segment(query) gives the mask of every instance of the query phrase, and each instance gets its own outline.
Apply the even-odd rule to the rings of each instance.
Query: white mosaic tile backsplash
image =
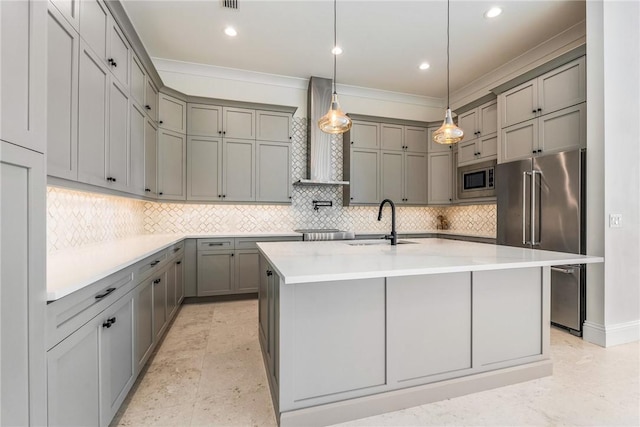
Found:
[[[293,186],[291,205],[247,205],[160,203],[82,192],[50,187],[48,191],[48,252],[104,241],[112,240],[136,234],[162,233],[262,232],[277,231],[287,232],[302,228],[337,228],[359,232],[370,231],[386,232],[390,227],[390,213],[387,207],[382,221],[377,222],[377,206],[357,207],[342,207],[342,186],[312,187]],[[435,229],[438,215],[445,215],[450,222],[450,229],[491,233],[496,233],[496,205],[475,205],[450,207],[398,207],[397,218],[397,230],[404,231]],[[293,125],[292,160],[292,181],[306,177],[306,119],[294,118]],[[342,135],[333,136],[331,150],[334,179],[342,179]],[[334,206],[313,211],[312,200],[330,200]]]

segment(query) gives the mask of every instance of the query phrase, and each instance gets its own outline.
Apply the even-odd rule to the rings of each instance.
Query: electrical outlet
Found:
[[[622,226],[622,214],[610,214],[609,219],[609,227],[612,228],[621,228]]]

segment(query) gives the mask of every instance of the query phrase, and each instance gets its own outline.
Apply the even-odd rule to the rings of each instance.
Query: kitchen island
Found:
[[[260,243],[262,275],[259,302],[259,334],[276,415],[281,425],[325,425],[382,413],[550,375],[553,368],[549,357],[550,267],[556,265],[602,262],[603,258],[440,239],[409,239],[394,247],[382,240],[359,241]]]

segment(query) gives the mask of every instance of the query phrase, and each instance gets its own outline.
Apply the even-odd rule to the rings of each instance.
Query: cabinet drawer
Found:
[[[60,342],[114,302],[132,289],[135,270],[133,267],[129,267],[62,298],[47,304],[47,349],[51,348]]]
[[[184,252],[184,241],[175,244],[171,246],[166,250],[167,254],[167,258],[171,258],[182,255]]]
[[[200,251],[206,250],[205,251],[225,250],[234,249],[234,238],[214,238],[210,239],[198,239],[197,244],[197,250]]]
[[[253,237],[243,238],[235,238],[235,249],[239,250],[244,249],[257,249],[257,242],[273,242],[296,241],[300,241],[302,240],[301,236],[275,236],[271,237],[263,237],[257,238]]]
[[[136,280],[143,278],[149,275],[153,271],[158,270],[161,266],[167,259],[167,251],[162,251],[155,254],[136,264]]]

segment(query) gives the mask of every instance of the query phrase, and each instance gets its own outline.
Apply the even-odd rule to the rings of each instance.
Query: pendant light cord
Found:
[[[337,55],[334,50],[337,46],[337,23],[336,25],[337,17],[337,0],[334,0],[334,47],[332,48],[332,52],[334,56],[333,90],[333,94],[337,94],[336,89],[336,69]]]
[[[449,23],[450,17],[449,19],[450,7],[450,0],[447,0],[447,109],[451,108],[449,104],[450,92],[450,63],[449,65],[450,59],[450,52],[449,54],[450,46],[450,34]]]

